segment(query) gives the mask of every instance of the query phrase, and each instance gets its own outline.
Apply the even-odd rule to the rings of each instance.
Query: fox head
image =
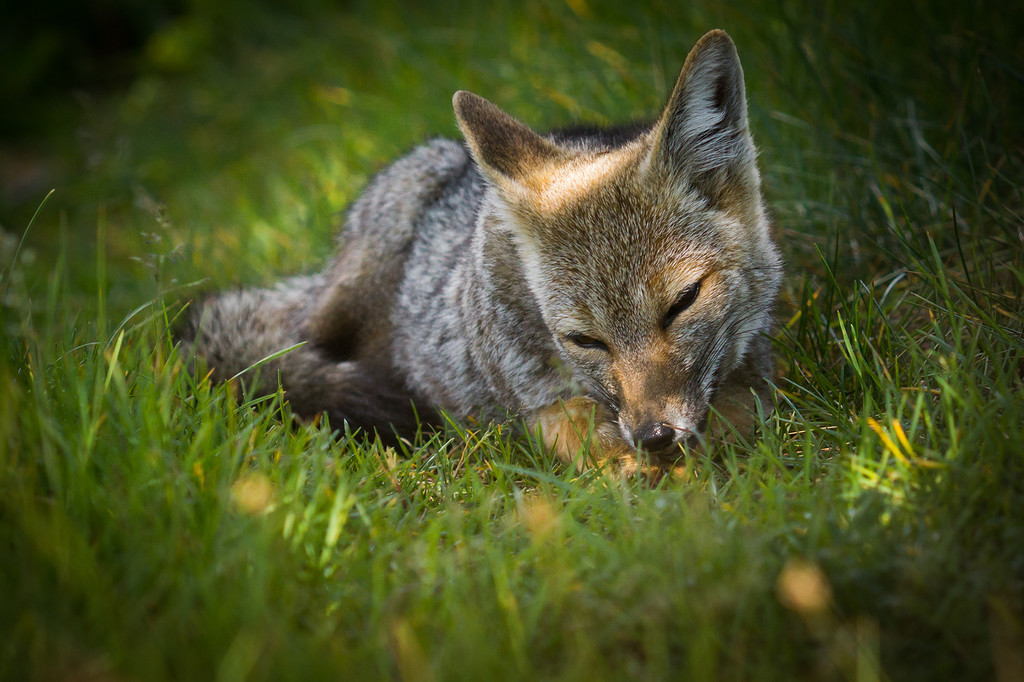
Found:
[[[485,229],[511,231],[528,284],[563,359],[586,391],[616,414],[623,440],[653,453],[702,436],[711,403],[725,378],[743,362],[750,340],[770,326],[770,310],[779,286],[780,260],[764,210],[755,149],[749,133],[743,74],[733,42],[722,30],[706,33],[689,54],[666,106],[654,125],[616,144],[603,144],[600,136],[541,136],[482,98],[464,91],[453,97],[456,116],[472,155],[498,196],[485,219]]]

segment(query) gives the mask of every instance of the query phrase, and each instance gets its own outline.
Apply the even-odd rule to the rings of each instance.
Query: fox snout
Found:
[[[638,417],[628,408],[620,412],[618,421],[623,440],[650,455],[663,455],[673,452],[680,445],[693,447],[702,441],[707,422],[708,407],[695,410],[668,406],[656,411],[648,410],[641,410]]]
[[[629,445],[650,455],[661,455],[678,452],[678,445],[693,446],[701,441],[707,425],[709,406],[706,396],[694,380],[696,374],[683,369],[686,363],[673,355],[673,350],[666,339],[643,345],[641,351],[627,356],[623,354],[613,360],[609,373],[613,381],[618,425],[623,440]]]

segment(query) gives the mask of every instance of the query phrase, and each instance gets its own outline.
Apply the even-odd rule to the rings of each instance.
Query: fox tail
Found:
[[[214,381],[240,380],[251,395],[270,394],[281,386],[294,412],[308,419],[325,412],[333,426],[340,428],[346,421],[351,429],[361,429],[371,435],[375,430],[384,441],[394,442],[398,436],[414,436],[421,420],[432,421],[432,415],[419,415],[413,406],[411,393],[387,371],[361,361],[336,357],[311,341],[306,323],[314,304],[327,288],[323,276],[291,278],[271,289],[252,289],[223,293],[203,301],[188,317],[184,326],[177,334],[191,370],[195,372],[205,363]]]

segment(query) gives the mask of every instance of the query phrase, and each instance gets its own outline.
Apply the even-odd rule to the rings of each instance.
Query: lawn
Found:
[[[0,145],[30,160],[43,179],[3,191],[0,215],[0,678],[13,680],[660,679],[1018,680],[1024,678],[1024,267],[1024,4],[988,14],[970,3],[756,2],[618,2],[602,0],[388,3],[305,1],[286,11],[280,4],[193,3],[153,25],[120,80],[24,116],[46,122],[32,136]],[[657,115],[692,42],[715,26],[731,33],[744,64],[754,138],[787,274],[777,312],[775,405],[758,438],[686,453],[684,472],[655,484],[566,468],[511,424],[454,423],[394,450],[324,420],[298,424],[282,396],[249,397],[189,376],[169,331],[194,297],[219,288],[257,284],[318,268],[330,255],[339,215],[376,170],[429,135],[457,136],[450,95],[468,88],[540,129],[581,121],[602,124]]]

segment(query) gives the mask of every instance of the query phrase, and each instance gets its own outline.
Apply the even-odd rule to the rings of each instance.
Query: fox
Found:
[[[782,264],[763,196],[756,149],[749,129],[744,76],[734,42],[723,30],[711,30],[694,45],[659,116],[651,123],[628,123],[606,128],[578,126],[541,134],[480,96],[461,90],[453,96],[454,115],[464,141],[433,138],[382,169],[348,208],[332,259],[316,274],[294,276],[272,287],[221,292],[191,308],[182,341],[186,354],[204,364],[214,381],[228,380],[262,363],[248,390],[284,393],[295,415],[309,419],[325,413],[332,424],[388,439],[410,438],[422,424],[440,424],[444,418],[518,419],[562,460],[581,468],[609,461],[635,471],[646,464],[669,466],[688,449],[730,430],[752,430],[771,407],[773,305],[780,289]]]

